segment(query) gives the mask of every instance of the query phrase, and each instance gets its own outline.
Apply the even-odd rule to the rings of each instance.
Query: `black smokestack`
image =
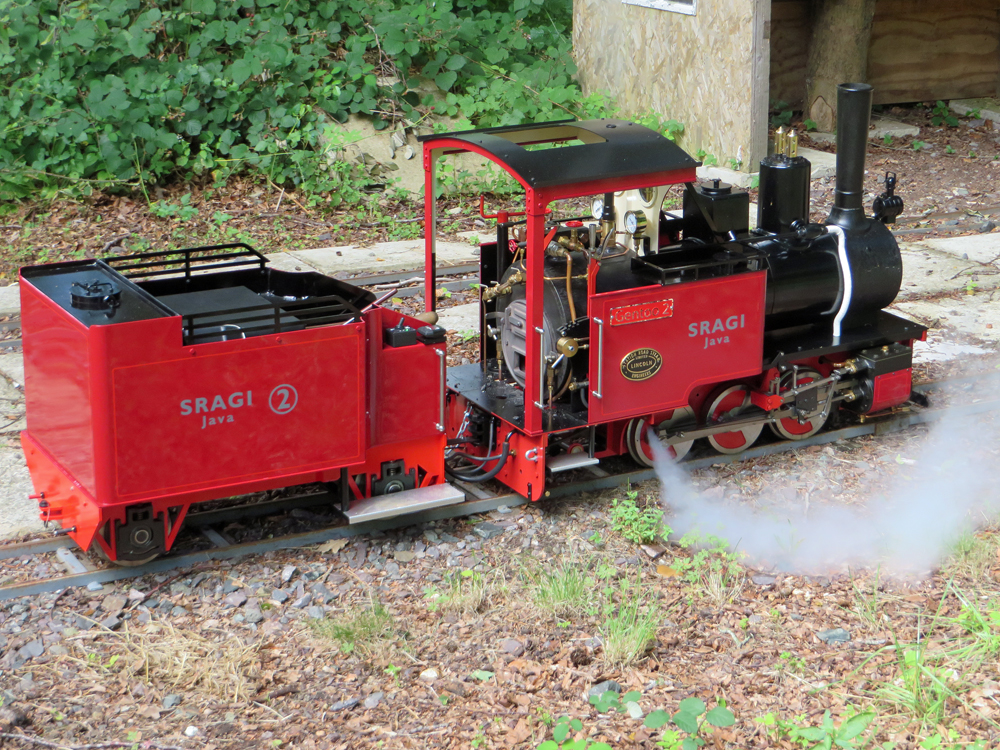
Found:
[[[846,83],[838,85],[837,114],[837,165],[834,207],[828,221],[844,226],[855,225],[865,217],[862,203],[866,153],[872,100],[872,87],[864,83]]]

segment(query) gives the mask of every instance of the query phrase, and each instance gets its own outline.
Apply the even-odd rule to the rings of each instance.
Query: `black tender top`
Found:
[[[496,157],[533,189],[697,167],[699,163],[673,142],[655,131],[628,121],[612,119],[582,121],[572,120],[421,136],[421,142],[447,138],[458,140],[480,147]],[[528,150],[522,144],[554,142],[575,139],[583,143],[550,149]]]

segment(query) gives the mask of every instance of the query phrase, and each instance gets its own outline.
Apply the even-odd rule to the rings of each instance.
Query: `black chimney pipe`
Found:
[[[865,163],[872,99],[872,87],[864,83],[844,83],[837,86],[837,152],[835,200],[828,221],[846,228],[856,226],[865,219],[863,204]]]

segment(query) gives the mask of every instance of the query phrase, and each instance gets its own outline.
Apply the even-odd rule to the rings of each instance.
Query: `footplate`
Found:
[[[350,509],[344,513],[350,524],[354,524],[379,519],[392,517],[460,503],[465,500],[465,493],[448,483],[435,485],[367,498],[353,503]]]

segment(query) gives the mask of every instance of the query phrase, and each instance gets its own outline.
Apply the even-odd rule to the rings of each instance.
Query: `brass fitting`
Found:
[[[487,302],[497,298],[511,293],[512,289],[516,284],[524,282],[526,278],[526,273],[520,269],[516,269],[507,280],[482,290],[482,300]]]

